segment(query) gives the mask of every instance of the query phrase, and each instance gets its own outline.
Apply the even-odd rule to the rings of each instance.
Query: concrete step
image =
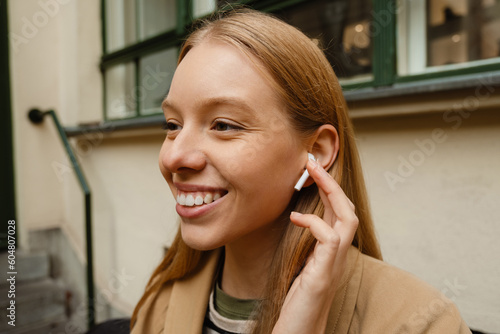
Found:
[[[7,285],[8,272],[16,271],[16,282],[21,283],[21,282],[39,280],[48,278],[50,274],[50,259],[47,253],[41,252],[28,253],[18,249],[15,254],[15,266],[14,270],[9,269],[8,264],[8,259],[9,253],[3,251],[0,255],[1,262],[0,267],[2,269],[0,273],[0,288]]]
[[[14,328],[7,323],[11,320],[6,316],[12,312],[6,309],[10,306],[10,300],[15,300],[15,330],[22,334],[23,329],[28,330],[37,326],[47,326],[52,327],[62,323],[66,320],[66,292],[64,287],[61,283],[49,278],[40,279],[40,280],[15,282],[15,297],[11,298],[0,298],[0,318],[5,320],[0,322],[0,333],[8,332],[9,333],[14,333]],[[9,290],[13,289],[9,286],[2,286],[0,289],[0,296],[8,296]],[[37,333],[49,333],[43,331]]]
[[[10,329],[5,332],[0,330],[0,334],[6,333],[11,334],[58,334],[77,333],[73,332],[68,332],[66,326],[66,322],[58,322],[57,323],[51,322],[40,322],[35,324],[24,326],[17,328]]]

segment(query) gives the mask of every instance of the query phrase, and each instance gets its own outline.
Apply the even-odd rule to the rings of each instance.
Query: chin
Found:
[[[181,232],[182,238],[185,244],[191,248],[200,251],[208,251],[216,249],[225,245],[221,240],[215,240],[211,237],[209,233],[204,233],[201,231],[193,231],[189,228],[185,228],[181,226]]]

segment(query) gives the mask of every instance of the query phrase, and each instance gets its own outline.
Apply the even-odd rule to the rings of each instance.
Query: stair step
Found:
[[[66,328],[66,320],[61,318],[59,321],[52,321],[48,322],[46,321],[20,327],[17,326],[12,329],[8,329],[8,334],[63,334],[69,333]],[[4,333],[3,331],[0,333]]]
[[[24,326],[20,327],[17,326],[7,332],[10,334],[64,334],[68,333],[66,327],[66,323],[63,319],[59,322],[40,322],[28,326]]]
[[[4,297],[0,301],[0,318],[8,321],[0,321],[0,333],[7,329],[11,330],[14,328],[8,324],[9,318],[7,317],[10,300],[15,300],[15,319],[16,329],[20,331],[20,327],[34,325],[38,323],[49,323],[47,324],[59,323],[65,320],[65,290],[61,284],[50,278],[46,278],[41,280],[17,283],[17,281],[15,287],[15,298],[9,299]],[[7,285],[0,287],[0,296],[7,296],[9,289]]]
[[[48,278],[50,273],[50,259],[47,253],[43,252],[27,253],[20,250],[15,253],[15,262],[16,282],[19,283],[26,281],[40,280],[41,279]],[[5,268],[1,273],[0,288],[7,285],[6,279],[8,278],[7,272],[13,271],[8,269],[8,268],[6,263],[1,265],[2,269]],[[2,252],[0,258],[5,260],[7,263],[8,256],[8,252]]]

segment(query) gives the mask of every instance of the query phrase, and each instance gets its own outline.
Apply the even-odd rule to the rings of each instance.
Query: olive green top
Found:
[[[217,282],[214,291],[214,305],[217,312],[224,317],[235,320],[249,320],[253,312],[259,304],[259,300],[247,299],[241,299],[230,296],[224,292],[222,290]]]

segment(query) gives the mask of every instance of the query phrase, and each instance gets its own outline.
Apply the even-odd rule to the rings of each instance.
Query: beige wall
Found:
[[[478,84],[479,89],[353,103],[352,110],[376,225],[386,260],[415,274],[441,290],[456,302],[469,325],[485,331],[500,332],[500,274],[499,245],[494,238],[500,234],[498,203],[500,199],[500,88]],[[37,127],[26,121],[26,111],[33,106],[56,109],[64,125],[94,122],[102,120],[102,81],[98,66],[101,51],[100,0],[48,0],[42,3],[58,3],[48,15],[37,0],[9,1],[11,32],[22,37],[34,16],[40,20],[45,12],[48,20],[19,44],[12,44],[11,59],[17,202],[23,245],[28,248],[27,232],[52,226],[61,227],[83,263],[84,259],[83,198],[69,166],[54,128],[49,120]],[[176,230],[176,217],[170,192],[158,169],[157,156],[163,137],[162,130],[154,128],[137,131],[112,131],[110,135],[100,133],[72,141],[93,192],[93,218],[97,283],[104,295],[121,311],[129,313],[143,291],[146,282]],[[449,114],[449,110],[463,104],[472,111],[469,116]],[[413,165],[399,172],[402,159]]]
[[[500,278],[500,246],[496,240],[500,234],[499,214],[500,184],[500,116],[498,108],[476,111],[455,130],[451,124],[443,121],[442,114],[356,120],[355,124],[375,223],[385,260],[418,276],[436,287],[457,303],[467,322],[471,327],[496,332],[500,330],[500,290],[497,285]],[[404,176],[396,182],[391,178],[387,179],[388,172]],[[432,138],[434,129],[442,129],[442,136]],[[397,172],[405,159],[411,167]]]
[[[22,221],[20,238],[22,243],[26,236],[23,232],[28,228],[62,223],[63,218],[63,211],[59,209],[58,205],[62,200],[62,185],[58,183],[57,178],[52,171],[50,161],[59,158],[62,154],[56,138],[50,133],[54,131],[49,124],[46,131],[36,131],[27,120],[26,116],[28,109],[34,106],[38,106],[42,108],[59,107],[59,98],[60,82],[55,74],[59,73],[59,58],[58,48],[60,44],[59,29],[61,15],[52,18],[43,28],[31,29],[27,21],[31,22],[33,13],[40,9],[36,7],[36,1],[9,1],[9,14],[11,37],[11,72],[14,136],[14,143],[16,186],[16,191],[18,207],[18,220]],[[16,34],[19,38],[14,39],[12,34]],[[33,61],[33,55],[36,55],[37,61]],[[47,40],[50,40],[49,47],[47,47]]]

